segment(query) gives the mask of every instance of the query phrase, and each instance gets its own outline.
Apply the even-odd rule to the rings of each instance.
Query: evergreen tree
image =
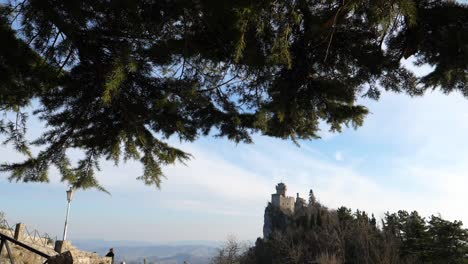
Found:
[[[146,184],[160,186],[162,173],[161,166],[189,159],[189,154],[168,144],[167,139],[172,136],[184,141],[194,141],[200,136],[212,134],[238,142],[251,142],[253,133],[297,141],[318,138],[319,123],[326,122],[332,131],[341,131],[343,125],[357,127],[361,125],[369,109],[356,103],[360,95],[377,99],[382,89],[419,95],[428,89],[441,88],[444,92],[459,91],[468,96],[466,68],[468,60],[467,7],[452,1],[420,0],[387,1],[383,0],[311,0],[257,1],[199,0],[195,1],[89,0],[73,1],[45,0],[15,0],[0,5],[0,111],[17,111],[17,121],[0,120],[0,133],[5,133],[9,142],[27,156],[24,162],[4,165],[1,170],[11,172],[10,180],[43,182],[48,180],[48,168],[54,164],[62,174],[62,179],[69,182],[76,188],[100,187],[95,177],[99,159],[104,158],[117,162],[132,159],[140,161],[145,166],[141,178]],[[45,122],[48,129],[33,143],[42,149],[37,155],[30,154],[25,136],[23,108],[34,99],[39,103],[32,104],[35,114]],[[425,76],[417,77],[403,67],[399,60],[414,55],[418,64],[430,64],[436,69]],[[80,149],[86,155],[76,166],[72,166],[65,153],[70,149]]]
[[[311,189],[309,193],[309,206],[311,206],[315,205],[316,201],[316,199],[312,189]]]
[[[440,264],[444,263],[455,264],[468,263],[468,230],[463,228],[462,222],[458,221],[451,222],[436,216],[432,216],[427,220],[415,211],[410,213],[402,210],[392,214],[387,213],[382,221],[382,227],[376,226],[375,216],[370,218],[366,212],[357,210],[353,214],[351,210],[343,206],[336,210],[329,210],[322,206],[320,210],[313,207],[306,207],[306,214],[317,220],[317,224],[311,224],[294,221],[301,218],[303,214],[270,214],[274,234],[267,238],[257,240],[256,245],[247,252],[242,259],[241,263],[310,263],[323,258],[326,262],[328,256],[336,261],[331,263],[345,263],[362,264],[366,263],[379,264]]]
[[[463,223],[460,221],[451,222],[436,216],[432,216],[428,222],[427,233],[429,236],[429,244],[427,260],[431,263],[446,263],[450,264],[461,263],[468,263],[468,230],[463,228]]]
[[[405,211],[399,211],[398,213],[400,217],[399,221],[400,225],[402,246],[402,255],[411,255],[417,259],[422,262],[429,260],[427,255],[428,251],[428,240],[426,222],[424,218],[420,217],[418,213],[414,211],[409,214]]]
[[[372,213],[370,221],[370,224],[374,227],[376,227],[377,222],[375,217],[373,213]]]

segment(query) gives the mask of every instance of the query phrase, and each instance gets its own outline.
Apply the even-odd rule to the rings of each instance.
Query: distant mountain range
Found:
[[[78,240],[71,240],[75,246],[79,249],[97,253],[101,255],[105,255],[111,247],[114,248],[115,258],[115,263],[118,264],[124,261],[128,264],[142,263],[145,258],[147,263],[162,264],[181,264],[185,261],[191,264],[206,264],[216,253],[216,248],[220,246],[221,242],[211,241],[180,241],[167,243],[156,243],[141,241],[116,241],[94,240]]]

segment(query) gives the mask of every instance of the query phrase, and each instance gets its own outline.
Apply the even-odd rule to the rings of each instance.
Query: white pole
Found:
[[[67,240],[66,239],[67,234],[68,220],[69,213],[70,207],[70,201],[69,199],[68,203],[66,215],[64,230],[63,237],[63,241]]]

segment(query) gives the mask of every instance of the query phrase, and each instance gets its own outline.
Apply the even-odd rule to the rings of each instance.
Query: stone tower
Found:
[[[297,212],[301,210],[306,207],[307,207],[307,205],[306,200],[300,197],[299,194],[300,193],[297,193],[297,197],[295,202],[294,211]]]
[[[287,212],[292,213],[294,210],[295,201],[294,197],[287,196],[287,186],[283,183],[282,182],[276,185],[276,193],[271,195],[273,196],[272,197],[271,202],[274,207],[278,208],[284,212]]]
[[[277,190],[276,194],[279,194],[283,196],[286,196],[287,186],[283,183],[282,182],[276,185],[276,192]]]

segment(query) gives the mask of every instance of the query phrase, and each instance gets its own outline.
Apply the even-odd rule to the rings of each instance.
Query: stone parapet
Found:
[[[56,255],[52,257],[48,260],[48,264],[111,264],[111,258],[102,257],[94,253],[80,251],[78,250],[72,250],[70,251],[66,251],[62,253]]]
[[[24,241],[27,236],[26,227],[23,223],[19,223],[17,224],[16,225],[14,234],[14,238],[19,241]]]
[[[56,241],[55,245],[52,240],[46,236],[40,236],[35,230],[33,236],[29,235],[25,225],[21,223],[12,228],[4,227],[0,227],[0,233],[16,239],[16,240],[50,256],[48,263],[53,264],[112,264],[112,258],[99,256],[98,254],[79,250],[69,240],[63,241]],[[17,264],[43,264],[46,259],[20,246],[13,243],[10,243],[13,258]],[[0,257],[0,262],[2,263],[6,261],[7,255],[7,250],[2,250]]]
[[[55,243],[55,245],[54,250],[58,253],[60,254],[61,253],[72,250],[75,250],[74,246],[72,245],[71,241],[67,240],[61,241],[63,240],[57,240]]]

